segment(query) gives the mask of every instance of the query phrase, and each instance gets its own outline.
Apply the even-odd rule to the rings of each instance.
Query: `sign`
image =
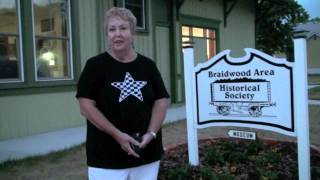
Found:
[[[192,165],[199,165],[199,159],[197,129],[210,126],[238,126],[258,128],[275,131],[280,133],[297,137],[298,153],[299,179],[305,179],[310,180],[310,153],[309,130],[307,78],[307,66],[306,41],[305,36],[295,36],[294,43],[295,60],[294,65],[284,59],[277,59],[254,49],[246,49],[247,55],[241,58],[230,58],[230,50],[226,50],[220,53],[207,62],[194,67],[194,58],[192,45],[184,48],[184,75],[186,102],[188,147],[189,163]],[[252,138],[250,132],[242,132],[234,130],[229,132],[230,136]]]
[[[229,130],[228,133],[229,136],[231,137],[244,139],[248,139],[255,140],[256,138],[256,133],[254,132],[243,131],[233,130]]]
[[[293,73],[292,68],[293,64],[283,59],[277,59],[254,49],[246,48],[247,56],[240,58],[231,58],[229,54],[230,50],[224,51],[205,63],[197,65],[194,70],[195,76],[195,98],[197,124],[205,127],[208,123],[211,126],[240,126],[257,128],[275,131],[291,136],[295,135],[294,128],[293,93]]]

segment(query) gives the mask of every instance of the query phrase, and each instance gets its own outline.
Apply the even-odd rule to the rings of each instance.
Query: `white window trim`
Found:
[[[72,49],[72,42],[71,15],[71,4],[70,0],[67,0],[68,5],[67,24],[67,33],[68,37],[67,44],[67,51],[68,55],[67,58],[69,58],[68,61],[68,68],[70,76],[69,78],[51,78],[39,79],[37,73],[37,67],[36,56],[36,46],[35,39],[36,39],[34,27],[35,27],[34,20],[34,15],[33,0],[32,3],[32,9],[31,7],[32,15],[32,22],[33,48],[33,54],[34,70],[33,68],[34,73],[34,77],[36,82],[48,82],[63,81],[67,81],[74,80],[74,75],[73,66],[74,68]]]

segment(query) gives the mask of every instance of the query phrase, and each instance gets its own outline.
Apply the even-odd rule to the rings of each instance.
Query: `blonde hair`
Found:
[[[104,21],[104,26],[105,34],[107,34],[108,30],[108,28],[109,20],[114,17],[119,17],[123,20],[128,21],[130,25],[130,29],[132,33],[135,33],[136,29],[136,26],[137,22],[136,18],[131,11],[125,8],[121,7],[113,7],[111,8],[105,12]]]

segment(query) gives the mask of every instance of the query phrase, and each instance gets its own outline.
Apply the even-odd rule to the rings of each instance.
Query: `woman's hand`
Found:
[[[154,138],[151,134],[147,132],[148,133],[146,133],[142,136],[142,140],[139,147],[141,148],[145,148]]]
[[[121,132],[116,136],[115,140],[116,138],[116,140],[124,151],[128,153],[128,155],[131,155],[135,157],[140,158],[140,156],[131,148],[131,144],[133,144],[137,146],[140,146],[141,144],[133,138],[127,134],[122,132]]]

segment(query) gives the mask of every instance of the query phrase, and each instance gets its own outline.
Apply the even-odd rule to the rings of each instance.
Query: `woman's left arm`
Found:
[[[167,98],[160,98],[155,101],[152,108],[152,113],[151,118],[148,129],[147,133],[143,135],[142,141],[140,147],[143,148],[154,138],[154,134],[152,133],[157,133],[159,130],[160,129],[165,117],[167,109],[169,105],[169,99]]]

